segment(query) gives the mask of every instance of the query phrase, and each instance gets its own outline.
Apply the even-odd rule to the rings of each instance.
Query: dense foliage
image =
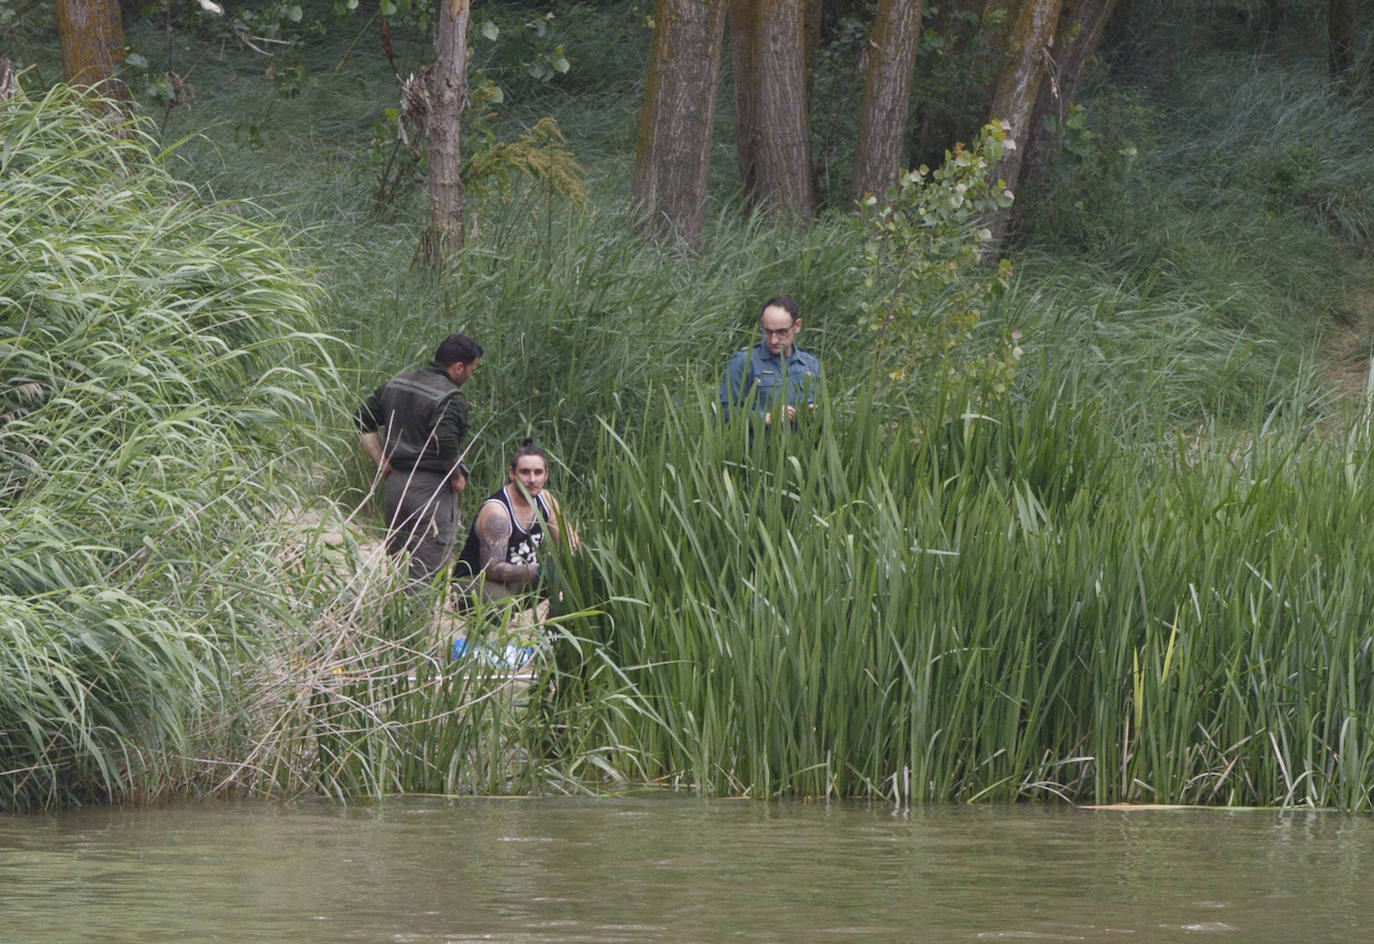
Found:
[[[1125,448],[1105,431],[1091,397],[1041,389],[1030,402],[951,416],[912,448],[872,399],[830,407],[823,431],[754,439],[694,405],[679,424],[622,440],[606,429],[583,506],[608,523],[592,551],[569,563],[576,600],[613,599],[594,636],[626,670],[647,712],[621,719],[604,739],[628,748],[610,761],[637,775],[664,778],[722,794],[885,797],[896,803],[1057,796],[1080,802],[1137,801],[1370,807],[1374,761],[1368,705],[1374,694],[1373,596],[1361,576],[1374,561],[1365,539],[1374,479],[1367,421],[1343,439],[1304,443],[1304,423],[1285,421],[1232,438],[1163,441],[1155,449]]]
[[[474,230],[454,277],[441,281],[411,263],[425,210],[416,188],[379,207],[378,125],[396,102],[389,64],[348,37],[318,36],[295,51],[316,64],[282,96],[250,55],[198,45],[191,33],[157,34],[201,97],[164,115],[166,136],[192,135],[165,153],[139,122],[112,139],[60,93],[15,104],[0,117],[0,291],[1,631],[0,780],[13,807],[195,784],[294,793],[581,790],[647,780],[729,795],[876,795],[899,803],[1028,797],[1368,808],[1374,798],[1368,527],[1371,481],[1367,370],[1374,126],[1300,43],[1257,54],[1244,27],[1180,5],[1169,14],[1207,25],[1186,37],[1139,20],[1062,129],[1063,155],[1023,201],[1022,240],[1009,272],[978,267],[981,228],[959,199],[980,149],[914,177],[888,215],[829,214],[805,228],[776,227],[739,209],[729,161],[714,163],[707,240],[692,258],[639,240],[624,204],[645,43],[642,3],[565,4],[553,22],[572,68],[553,82],[509,72],[492,139],[512,140],[552,113],[585,177],[584,204],[520,176],[469,201]],[[422,358],[449,330],[468,330],[488,351],[467,393],[479,432],[466,511],[500,482],[510,445],[531,432],[553,449],[555,490],[584,535],[585,552],[555,564],[566,596],[550,621],[540,684],[516,700],[493,671],[454,672],[443,653],[457,627],[440,597],[397,597],[375,538],[374,483],[355,452],[347,412],[381,378]],[[758,302],[782,291],[802,303],[801,345],[821,356],[828,390],[819,421],[794,435],[752,436],[711,409],[727,354],[752,341]],[[1362,378],[1343,399],[1331,367]],[[321,525],[280,527],[301,507]]]
[[[275,591],[254,588],[273,569],[270,551],[254,546],[269,503],[285,495],[276,481],[281,460],[314,440],[323,404],[337,383],[308,305],[300,272],[288,263],[277,228],[233,208],[209,205],[171,176],[140,122],[109,123],[60,88],[37,100],[15,99],[0,116],[0,405],[0,672],[0,807],[123,794],[178,775],[195,719],[218,704],[216,693],[238,654],[237,634],[270,612]]]

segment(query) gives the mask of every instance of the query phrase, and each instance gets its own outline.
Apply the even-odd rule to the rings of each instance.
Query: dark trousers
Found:
[[[405,472],[394,470],[386,479],[385,512],[388,530],[386,544],[388,552],[393,555],[409,553],[409,576],[412,581],[427,583],[447,564],[454,547],[457,529],[457,495],[452,491],[448,475],[417,471]]]

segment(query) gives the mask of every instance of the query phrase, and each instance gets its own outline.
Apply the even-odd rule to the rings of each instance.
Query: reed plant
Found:
[[[452,667],[435,629],[434,595],[407,596],[373,534],[318,493],[337,460],[340,403],[350,398],[335,360],[346,348],[319,330],[319,316],[285,234],[248,205],[214,205],[166,171],[171,159],[138,120],[105,124],[86,100],[57,89],[38,101],[17,100],[0,117],[7,149],[0,159],[0,232],[5,233],[0,326],[0,526],[6,552],[0,560],[0,659],[7,681],[0,698],[0,807],[11,809],[109,799],[154,799],[176,790],[246,791],[273,796],[528,790],[541,768],[528,744],[547,725],[511,698],[511,680],[480,666]]]
[[[164,155],[141,122],[107,118],[73,93],[58,88],[38,99],[16,98],[0,115],[0,235],[0,529],[5,537],[0,569],[7,685],[0,696],[0,805],[11,808],[96,797],[151,795],[189,778],[188,736],[212,704],[247,629],[260,630],[278,602],[270,589],[255,601],[245,594],[273,564],[240,535],[258,530],[272,505],[292,495],[304,457],[322,449],[318,418],[339,384],[329,362],[330,340],[320,332],[279,230],[227,207],[210,205],[166,173]]]
[[[1313,344],[1359,282],[1352,252],[1368,242],[1367,121],[1324,91],[1308,66],[1192,56],[1207,67],[1164,69],[1180,86],[1104,90],[1088,124],[1101,135],[1071,176],[1046,182],[1008,286],[959,337],[974,364],[1021,332],[1015,382],[970,398],[969,377],[914,368],[903,384],[876,370],[864,314],[892,285],[865,283],[862,232],[842,213],[794,230],[740,210],[732,172],[716,161],[705,248],[693,258],[640,241],[622,204],[641,60],[595,52],[590,73],[575,72],[566,85],[520,87],[511,130],[553,111],[587,174],[588,205],[558,201],[536,183],[470,198],[471,241],[453,279],[412,266],[423,201],[375,205],[368,155],[376,119],[394,98],[388,70],[325,40],[302,51],[321,60],[294,97],[279,97],[230,53],[197,59],[199,101],[165,121],[170,147],[137,121],[111,137],[62,92],[5,111],[0,199],[0,622],[6,686],[0,693],[0,803],[10,808],[193,788],[333,796],[598,790],[651,781],[719,794],[878,797],[896,803],[1043,798],[1369,807],[1371,799],[1369,612],[1363,509],[1371,506],[1369,415],[1344,416],[1322,384]],[[376,542],[375,482],[357,450],[347,413],[366,392],[455,329],[470,332],[488,351],[468,394],[478,433],[465,517],[502,477],[511,444],[531,432],[553,449],[555,488],[586,546],[555,561],[559,590],[531,687],[446,656],[455,629],[442,593],[404,594]],[[804,346],[825,364],[827,393],[812,423],[768,433],[716,415],[714,395],[727,354],[752,342],[758,303],[781,291],[802,302]],[[623,8],[578,6],[570,17],[589,43],[632,42]],[[901,308],[920,338],[935,309],[916,296]],[[339,527],[300,524],[302,507]]]
[[[416,594],[400,568],[357,521],[331,505],[296,516],[270,538],[283,566],[277,582],[289,594],[291,606],[271,632],[257,637],[248,657],[234,660],[222,708],[199,727],[197,748],[208,761],[198,777],[202,789],[283,798],[314,794],[349,799],[405,793],[500,795],[549,791],[584,791],[602,776],[598,764],[608,730],[600,719],[638,710],[638,697],[595,643],[578,635],[579,626],[594,614],[564,608],[555,616],[534,619],[533,599],[519,601],[516,607],[477,604],[457,608],[452,587]],[[554,640],[576,652],[600,684],[584,692],[575,711],[552,713],[549,693],[573,682],[553,661]]]
[[[1079,802],[1146,801],[1370,807],[1370,601],[1359,575],[1369,564],[1360,535],[1370,484],[1366,434],[1313,448],[1296,424],[1269,429],[1220,453],[1186,440],[1152,452],[1123,448],[1077,403],[1042,395],[983,415],[949,414],[935,432],[915,444],[867,401],[827,409],[821,431],[753,437],[698,403],[687,421],[623,438],[607,426],[589,494],[599,497],[592,550],[569,563],[575,599],[610,600],[599,636],[653,711],[626,719],[615,740],[636,746],[656,764],[655,778],[719,794],[884,797],[899,803],[1056,796]]]
[[[1266,529],[1254,518],[1228,519],[1257,468],[1274,481],[1298,482],[1334,448],[1303,440],[1304,423],[1330,408],[1308,356],[1316,324],[1335,310],[1347,269],[1331,242],[1299,221],[1226,210],[1204,219],[1189,214],[1186,199],[1146,188],[1118,220],[1103,220],[1097,249],[1017,254],[1015,283],[969,337],[975,348],[1018,328],[1027,354],[1012,390],[973,412],[955,384],[872,385],[862,311],[861,245],[847,220],[829,219],[801,232],[775,228],[721,203],[702,255],[689,259],[639,241],[616,205],[615,156],[579,149],[611,135],[559,115],[590,175],[591,207],[551,206],[537,187],[473,200],[477,229],[456,279],[439,283],[408,267],[412,237],[390,220],[327,274],[330,316],[357,346],[348,363],[360,391],[422,355],[432,337],[457,327],[478,336],[489,352],[468,397],[493,422],[479,439],[476,481],[499,481],[511,440],[530,431],[555,447],[556,488],[588,538],[584,552],[559,564],[570,609],[589,614],[555,646],[553,687],[535,715],[515,716],[478,702],[472,717],[509,747],[485,746],[500,775],[446,781],[454,789],[601,787],[650,779],[719,793],[880,796],[902,802],[1030,797],[1364,806],[1366,717],[1327,710],[1364,697],[1358,648],[1305,694],[1307,720],[1298,726],[1279,686],[1249,684],[1259,655],[1251,613],[1276,606],[1262,646],[1307,646],[1253,576],[1299,565],[1271,559],[1295,507],[1275,507]],[[832,399],[819,431],[754,439],[710,410],[725,354],[750,342],[756,303],[781,287],[803,299],[806,347],[821,354]],[[324,724],[349,731],[357,773],[337,775],[338,790],[445,787],[431,760],[387,779],[387,763],[406,764],[378,711]],[[478,741],[464,741],[435,756],[478,758]],[[1350,619],[1330,614],[1356,633],[1362,605],[1347,593]],[[413,743],[458,736],[456,720]],[[1324,546],[1338,537],[1291,524]],[[1315,594],[1327,601],[1343,570]],[[541,772],[507,766],[522,755]]]

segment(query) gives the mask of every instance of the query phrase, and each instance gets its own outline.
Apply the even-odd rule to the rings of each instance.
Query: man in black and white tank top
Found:
[[[560,540],[557,500],[546,489],[548,468],[546,455],[527,439],[513,456],[508,471],[509,482],[484,502],[475,518],[455,568],[455,578],[468,587],[468,591],[491,601],[504,599],[536,588],[542,575],[537,552],[546,534]],[[577,536],[568,528],[568,537],[576,546]]]

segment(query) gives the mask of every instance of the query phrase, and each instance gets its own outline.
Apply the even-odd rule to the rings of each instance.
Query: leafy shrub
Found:
[[[1009,334],[1002,348],[992,353],[972,350],[970,341],[984,311],[1007,288],[1011,265],[1004,260],[991,269],[981,265],[991,234],[985,224],[988,215],[1011,204],[1011,196],[990,177],[1005,147],[1003,131],[999,125],[986,125],[971,148],[956,147],[936,171],[921,167],[904,174],[882,203],[872,195],[865,200],[859,222],[867,236],[861,267],[870,296],[864,303],[860,321],[875,333],[874,366],[901,386],[917,379],[934,388],[947,389],[961,378],[963,395],[956,398],[974,403],[1006,393],[1014,363],[1021,353]]]
[[[182,755],[189,730],[234,652],[234,628],[254,625],[282,591],[262,575],[276,569],[268,551],[252,544],[283,489],[276,482],[282,458],[311,445],[337,383],[298,274],[291,266],[278,232],[243,208],[205,205],[192,189],[170,178],[143,122],[114,123],[61,87],[36,102],[19,97],[0,115],[0,235],[0,544],[0,640],[6,683],[0,694],[0,808],[157,789],[167,757]]]

